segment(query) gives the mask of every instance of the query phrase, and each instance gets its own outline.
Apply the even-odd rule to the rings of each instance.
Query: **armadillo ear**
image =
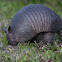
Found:
[[[9,25],[8,32],[11,33],[11,31],[12,33],[11,28]]]
[[[3,26],[2,30],[7,34],[8,34],[8,31],[5,26],[4,28]]]

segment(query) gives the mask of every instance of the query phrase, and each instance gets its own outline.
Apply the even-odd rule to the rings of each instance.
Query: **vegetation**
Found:
[[[60,43],[59,45],[58,40],[59,37],[56,33],[55,37],[56,36],[55,42],[54,40],[54,45],[53,46],[47,45],[43,45],[42,42],[38,43],[31,44],[27,43],[24,44],[24,46],[20,44],[20,43],[16,46],[7,45],[7,42],[6,35],[2,30],[1,28],[4,26],[8,27],[9,24],[11,20],[17,11],[21,8],[27,5],[32,4],[41,4],[46,6],[50,8],[55,11],[59,16],[60,14],[61,19],[62,17],[62,0],[0,0],[0,62],[62,62],[62,44]]]

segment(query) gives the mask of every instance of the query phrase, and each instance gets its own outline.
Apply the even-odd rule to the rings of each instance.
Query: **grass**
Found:
[[[0,53],[0,61],[4,62],[2,61],[7,62],[9,62],[10,59],[10,62],[41,62],[48,61],[57,62],[61,62],[62,60],[62,49],[59,45],[58,47],[56,46],[49,46],[45,45],[41,47],[41,45],[40,47],[38,43],[36,46],[32,44],[25,44],[23,47],[20,43],[16,46],[13,46],[7,45],[5,49],[4,47],[4,50],[1,50]]]
[[[59,16],[60,14],[61,19],[62,17],[62,1],[61,0],[55,1],[57,0],[52,0],[52,3],[50,0],[44,1],[46,0],[38,0],[40,1],[36,0],[32,0],[28,2],[23,2],[23,0],[18,0],[20,1],[17,0],[13,1],[15,0],[11,1],[13,0],[9,1],[11,0],[6,1],[4,0],[0,0],[0,44],[1,42],[0,47],[0,62],[62,62],[62,44],[61,43],[59,44],[57,43],[58,39],[58,35],[54,35],[56,36],[56,40],[53,42],[55,42],[53,46],[47,45],[43,45],[40,41],[40,43],[31,44],[27,43],[26,42],[24,46],[20,44],[20,43],[16,46],[7,45],[7,42],[6,35],[2,30],[1,28],[4,26],[6,26],[8,29],[8,26],[11,20],[16,12],[17,11],[21,8],[29,4],[33,4],[33,3],[37,4],[35,3],[39,4],[39,3],[44,5],[50,8],[55,11]],[[1,46],[2,44],[2,48]]]

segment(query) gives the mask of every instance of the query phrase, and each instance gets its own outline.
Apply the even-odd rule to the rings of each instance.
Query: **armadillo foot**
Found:
[[[44,36],[44,42],[49,45],[52,45],[54,40],[54,33],[48,32],[49,33],[45,33]]]

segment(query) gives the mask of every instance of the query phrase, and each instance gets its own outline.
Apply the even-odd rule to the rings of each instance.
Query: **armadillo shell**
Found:
[[[38,32],[36,33],[43,32],[54,32],[59,31],[62,27],[62,22],[60,16],[59,18],[59,14],[58,16],[55,12],[48,8],[42,5],[38,4],[32,4],[27,6],[26,6],[18,11],[13,18],[11,22],[10,26],[12,26],[12,28],[15,32],[16,31],[16,27],[17,28],[25,23],[26,24],[30,25],[34,31]]]

